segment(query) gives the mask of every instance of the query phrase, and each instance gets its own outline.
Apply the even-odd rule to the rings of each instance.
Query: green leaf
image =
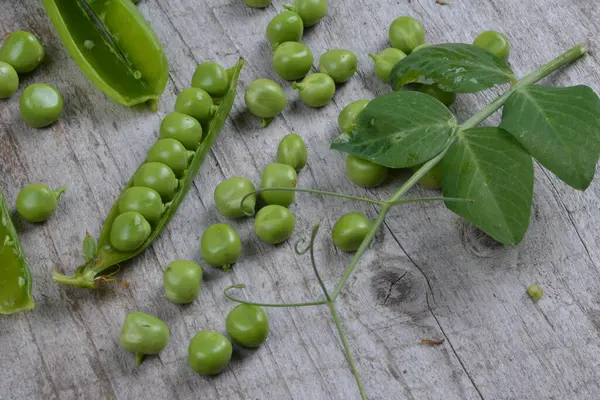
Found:
[[[84,239],[82,249],[84,257],[86,263],[88,263],[96,258],[97,252],[97,245],[95,240],[90,234],[86,232],[86,236]]]
[[[398,62],[390,74],[391,86],[396,90],[409,83],[417,82],[426,84],[437,83],[439,87],[446,91],[457,93],[471,93],[487,89],[499,84],[516,81],[516,77],[506,62],[499,58],[474,45],[457,43],[444,44],[429,46],[412,53]]]
[[[447,208],[468,220],[496,240],[504,244],[518,244],[527,230],[530,218],[534,178],[532,158],[512,136],[500,128],[482,127],[459,132],[456,139],[442,160],[442,189],[445,197],[472,199],[474,203],[446,202]]]
[[[358,116],[352,131],[352,135],[344,134],[335,139],[331,146],[333,149],[360,157],[391,168],[399,168],[410,167],[428,161],[447,147],[458,128],[458,121],[443,103],[428,95],[419,92],[407,91],[400,91],[376,97]]]
[[[510,133],[545,167],[551,171],[563,181],[574,188],[582,190],[587,188],[592,181],[600,154],[600,100],[592,89],[584,85],[564,88],[557,88],[538,85],[529,85],[519,89],[510,96],[504,106],[501,127]]]

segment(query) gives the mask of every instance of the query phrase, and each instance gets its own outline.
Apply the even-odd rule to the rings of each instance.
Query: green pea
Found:
[[[283,7],[288,10],[296,12],[302,19],[304,27],[309,27],[314,25],[317,23],[327,15],[328,7],[328,0],[297,0],[291,5],[284,4]]]
[[[229,88],[229,77],[226,69],[214,62],[205,62],[198,65],[193,75],[191,85],[193,87],[205,90],[210,96],[218,98],[219,97],[223,97],[227,92]]]
[[[263,126],[267,125],[269,120],[279,114],[285,107],[287,99],[285,93],[279,84],[269,79],[257,79],[249,85],[245,92],[245,104],[252,114],[263,119]]]
[[[5,62],[0,61],[0,99],[4,99],[10,97],[17,91],[19,83],[19,78],[17,73],[13,67],[9,64]]]
[[[300,135],[293,133],[285,136],[279,143],[277,153],[277,159],[278,163],[289,165],[297,171],[301,169],[306,165],[308,156],[307,151],[307,147],[304,141]]]
[[[193,117],[179,112],[172,112],[163,119],[160,126],[160,138],[171,138],[177,140],[183,144],[186,149],[194,151],[198,148],[199,144],[202,140],[203,132],[201,124]]]
[[[356,72],[358,62],[356,54],[348,50],[334,49],[328,51],[321,56],[320,61],[320,72],[327,74],[337,83],[342,83],[347,81],[352,78]]]
[[[431,169],[419,180],[419,184],[428,189],[441,189],[441,167],[439,163]],[[413,173],[419,170],[422,165],[423,164],[412,167]]]
[[[425,43],[425,33],[423,25],[417,20],[408,16],[401,16],[393,21],[389,28],[389,40],[392,47],[400,50],[408,54],[416,47],[424,43]]]
[[[203,277],[203,271],[201,266],[196,262],[184,260],[178,260],[169,264],[165,270],[163,275],[165,294],[168,299],[177,304],[185,304],[193,302],[199,296]]]
[[[183,90],[178,94],[175,105],[175,111],[179,113],[188,115],[194,118],[202,124],[208,124],[218,109],[218,107],[214,105],[212,97],[204,90],[199,88],[195,88],[187,88]]]
[[[181,142],[171,138],[165,138],[157,141],[150,149],[145,162],[158,162],[166,165],[171,168],[177,177],[181,177],[186,169],[188,168],[190,155]]]
[[[352,212],[342,216],[342,217],[337,220],[332,229],[332,240],[335,246],[341,250],[349,252],[356,251],[360,246],[372,228],[372,223],[364,214],[357,212]]]
[[[45,184],[31,184],[20,190],[16,200],[16,205],[17,211],[22,218],[29,222],[33,223],[44,222],[54,213],[57,205],[57,201],[66,190],[64,186],[56,190],[53,190]]]
[[[233,342],[241,346],[249,348],[256,348],[266,341],[269,333],[269,323],[267,314],[262,307],[248,304],[240,304],[230,311],[226,319],[226,329],[229,336]]]
[[[388,172],[388,168],[360,158],[353,155],[349,155],[346,160],[346,172],[350,180],[357,185],[364,187],[375,187],[381,184],[386,179]]]
[[[118,199],[118,208],[120,214],[130,211],[134,211],[139,213],[148,221],[152,224],[154,224],[158,222],[164,211],[164,206],[159,193],[152,189],[147,187],[138,187],[134,186],[127,189]]]
[[[169,339],[169,329],[165,322],[151,315],[141,312],[132,312],[126,315],[119,342],[121,347],[127,351],[135,353],[138,361],[138,365],[141,364],[144,355],[158,354],[167,346]]]
[[[35,83],[26,87],[21,96],[20,101],[20,113],[22,120],[30,126],[36,128],[41,128],[52,124],[57,121],[61,114],[63,109],[63,99],[60,93],[54,86],[43,83]]]
[[[255,191],[255,187],[251,181],[243,177],[233,177],[221,182],[215,189],[214,194],[214,202],[218,211],[225,217],[230,218],[239,218],[245,216],[247,211],[249,213],[254,213],[256,201],[256,194],[252,194],[245,199],[242,208],[241,203],[243,197]]]
[[[241,241],[239,236],[235,229],[226,224],[213,224],[205,230],[201,238],[201,253],[204,260],[212,266],[221,268],[228,272],[231,268],[231,265],[235,263],[239,258],[241,254]]]
[[[164,202],[172,199],[178,187],[178,181],[172,169],[160,162],[149,162],[140,166],[133,178],[134,186],[138,186],[150,188],[159,193]]]
[[[284,42],[275,49],[272,59],[272,65],[275,72],[283,79],[290,81],[302,78],[309,72],[312,66],[313,58],[312,51],[304,44],[297,42]]]
[[[323,73],[314,73],[309,75],[300,83],[294,82],[292,88],[299,91],[300,99],[307,105],[314,108],[325,106],[333,97],[335,93],[335,83],[331,77]]]
[[[233,350],[231,342],[224,336],[217,332],[210,330],[201,330],[192,339],[188,348],[188,362],[191,368],[197,373],[203,376],[213,376],[219,374],[230,362]]]
[[[275,49],[279,44],[290,41],[295,42],[299,42],[302,38],[304,30],[304,26],[301,18],[297,13],[290,11],[283,11],[275,16],[269,23],[266,30],[266,36]]]
[[[112,246],[119,251],[124,252],[131,252],[136,250],[149,238],[151,231],[151,227],[147,220],[139,213],[134,211],[127,211],[117,216],[113,221],[110,233],[110,242]]]
[[[370,101],[368,100],[358,100],[349,104],[343,108],[338,117],[338,124],[342,132],[346,133],[351,134],[357,117],[364,109],[368,105]]]
[[[544,292],[540,285],[536,284],[532,284],[527,287],[527,292],[530,297],[534,300],[536,301],[540,300],[543,296]]]
[[[288,239],[292,234],[295,228],[296,219],[293,213],[286,207],[278,205],[267,205],[259,210],[255,217],[254,230],[259,239],[268,244],[278,244]]]
[[[249,6],[255,8],[264,8],[270,5],[272,1],[273,0],[243,0],[244,3]]]
[[[424,43],[417,46],[413,49],[411,53],[413,53],[424,48],[432,46],[432,44],[428,43]]]
[[[5,38],[4,42],[0,48],[0,60],[9,64],[13,67],[18,74],[22,74],[30,72],[37,68],[45,56],[45,51],[43,46],[34,34],[23,31],[15,31]]]
[[[271,188],[296,188],[297,176],[295,169],[288,165],[280,163],[271,163],[265,167],[262,174],[261,187],[262,189]],[[286,207],[293,203],[295,196],[295,192],[291,191],[276,191],[274,190],[261,192],[262,199],[268,204],[276,204]]]
[[[501,33],[493,30],[483,32],[476,37],[473,43],[475,46],[479,47],[496,56],[506,61],[508,58],[510,51],[510,45],[507,38]]]
[[[441,102],[448,107],[454,103],[456,98],[456,94],[452,92],[448,92],[443,90],[436,85],[429,85],[425,84],[419,86],[418,91],[429,95],[435,98]]]
[[[374,60],[375,64],[375,73],[382,81],[387,82],[389,81],[390,74],[395,65],[402,59],[407,55],[400,50],[393,48],[389,48],[384,50],[378,54],[370,53],[369,56]]]

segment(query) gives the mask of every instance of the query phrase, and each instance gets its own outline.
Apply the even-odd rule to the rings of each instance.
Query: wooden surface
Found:
[[[146,0],[139,5],[165,46],[171,69],[169,84],[155,114],[141,108],[127,109],[110,102],[84,78],[57,38],[38,0],[1,0],[0,33],[24,28],[40,36],[49,55],[41,68],[23,79],[20,88],[37,81],[55,84],[65,96],[63,120],[48,129],[28,129],[19,119],[18,96],[0,102],[0,183],[12,208],[20,186],[39,182],[70,187],[52,219],[39,227],[17,221],[34,279],[35,312],[0,318],[0,399],[192,398],[247,399],[355,399],[359,395],[326,308],[270,309],[272,336],[259,350],[239,355],[225,372],[211,380],[195,375],[187,365],[187,344],[196,331],[207,328],[223,330],[226,313],[234,306],[222,296],[222,288],[233,283],[246,283],[245,296],[266,301],[301,301],[320,295],[307,258],[293,255],[293,240],[274,248],[257,242],[250,219],[233,222],[244,242],[243,259],[229,275],[206,267],[206,280],[199,300],[185,308],[170,303],[162,292],[162,270],[173,259],[199,259],[199,238],[209,224],[224,221],[213,207],[212,190],[224,178],[243,174],[258,183],[262,166],[274,160],[278,139],[292,131],[302,133],[310,148],[310,165],[299,174],[299,186],[385,198],[407,177],[397,173],[384,188],[364,191],[345,178],[343,156],[327,147],[337,133],[336,117],[343,106],[360,98],[371,98],[390,89],[375,78],[367,52],[385,49],[388,24],[398,15],[411,15],[424,22],[429,42],[469,42],[483,29],[497,29],[505,33],[512,44],[511,65],[521,76],[580,41],[589,41],[591,55],[546,80],[557,85],[588,84],[600,90],[600,69],[595,51],[600,43],[600,9],[590,0],[453,0],[451,6],[440,6],[433,0],[331,0],[328,18],[304,34],[317,59],[327,49],[340,47],[354,50],[359,56],[359,74],[339,90],[330,106],[316,110],[305,107],[286,84],[289,100],[286,110],[266,130],[244,109],[243,90],[256,77],[275,77],[270,67],[270,50],[263,35],[267,23],[281,8],[281,0],[264,10],[249,9],[239,0]],[[598,180],[585,192],[573,191],[538,166],[531,226],[520,247],[500,247],[437,203],[404,206],[392,212],[377,239],[344,290],[338,304],[367,393],[373,399],[600,399],[600,276]],[[80,248],[86,230],[97,236],[105,215],[157,136],[160,119],[172,109],[177,91],[189,85],[195,65],[212,59],[231,67],[239,55],[247,59],[233,113],[175,218],[152,247],[124,267],[119,277],[130,283],[128,289],[113,283],[95,292],[51,284],[50,271],[72,272],[82,260]],[[377,209],[362,204],[300,194],[292,208],[299,220],[294,240],[301,238],[317,220],[323,225],[317,255],[328,286],[333,287],[352,256],[335,251],[328,240],[330,226],[344,211],[361,210],[374,219]],[[171,341],[159,357],[150,357],[137,369],[133,356],[119,349],[118,339],[125,314],[136,309],[164,318],[171,330]],[[461,95],[454,109],[462,120],[493,98],[498,89],[478,95]],[[537,305],[526,296],[525,287],[538,282],[547,293]],[[446,339],[440,346],[423,346],[420,339]],[[418,187],[410,195],[434,194]]]

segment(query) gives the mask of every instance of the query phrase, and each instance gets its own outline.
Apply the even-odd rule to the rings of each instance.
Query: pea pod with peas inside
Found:
[[[68,276],[53,271],[53,282],[88,288],[93,288],[105,281],[117,270],[117,265],[138,255],[156,239],[173,216],[189,190],[208,152],[215,141],[229,114],[235,98],[238,79],[244,61],[240,59],[235,67],[227,72],[230,79],[229,87],[224,97],[216,99],[219,105],[199,143],[189,142],[190,147],[184,144],[187,150],[194,153],[190,160],[187,168],[183,171],[181,179],[177,180],[172,169],[162,162],[145,162],[137,171],[127,185],[106,219],[100,234],[95,254],[86,255],[86,262],[75,271],[74,275]],[[176,132],[169,137],[177,137]],[[132,203],[125,198],[133,199]],[[174,154],[181,154],[180,150]]]

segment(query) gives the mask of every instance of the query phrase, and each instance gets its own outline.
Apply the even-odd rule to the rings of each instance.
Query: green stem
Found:
[[[67,185],[64,185],[59,188],[54,190],[55,195],[57,200],[59,200],[62,195],[62,194],[66,193],[67,189]]]
[[[426,198],[403,199],[397,201],[391,202],[386,202],[386,204],[391,205],[396,205],[413,203],[420,202],[436,201],[455,202],[462,202],[473,203],[474,201],[470,199],[455,198],[447,197],[424,197]]]
[[[136,364],[139,366],[142,364],[145,357],[145,355],[141,353],[135,353]]]
[[[328,300],[319,301],[296,303],[270,303],[252,302],[237,298],[229,294],[229,291],[233,289],[241,289],[246,286],[242,284],[237,284],[229,286],[224,289],[224,295],[230,300],[238,303],[259,306],[277,308],[293,307],[297,307],[318,306],[328,304]]]
[[[310,250],[311,264],[316,277],[327,300],[328,304],[332,302],[328,291],[320,275],[317,267],[315,258],[314,253],[314,243],[320,224],[315,225],[311,234],[310,243]]]
[[[96,289],[96,282],[95,278],[96,272],[91,269],[86,269],[82,275],[77,273],[71,276],[66,275],[59,273],[55,271],[52,271],[52,281],[56,283],[71,285],[76,286],[81,288]]]

